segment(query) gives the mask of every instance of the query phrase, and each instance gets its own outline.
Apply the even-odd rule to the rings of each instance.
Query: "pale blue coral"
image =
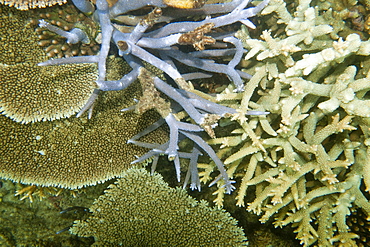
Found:
[[[145,61],[163,71],[178,84],[179,90],[172,87],[157,77],[153,77],[154,86],[160,91],[176,102],[180,109],[184,110],[196,124],[184,123],[176,119],[171,112],[163,117],[170,128],[170,140],[167,145],[161,145],[149,154],[163,153],[169,155],[169,159],[174,159],[179,180],[179,153],[177,144],[180,136],[184,136],[194,141],[197,145],[196,149],[201,149],[210,155],[216,164],[224,181],[226,192],[230,193],[234,188],[221,161],[210,146],[197,134],[204,130],[212,136],[213,129],[217,124],[217,120],[209,121],[209,116],[216,115],[220,117],[237,113],[233,108],[224,107],[188,93],[191,88],[172,60],[172,58],[188,66],[209,72],[225,73],[235,85],[237,91],[243,91],[244,85],[242,78],[250,79],[249,75],[234,68],[239,62],[244,52],[241,42],[230,34],[211,37],[221,42],[234,44],[235,49],[224,49],[220,51],[210,51],[211,55],[218,57],[228,53],[233,55],[233,59],[226,65],[208,61],[203,57],[206,53],[184,53],[173,47],[178,44],[180,36],[204,25],[212,23],[216,28],[240,22],[254,29],[254,25],[247,19],[258,13],[268,4],[269,0],[264,0],[257,7],[245,8],[251,0],[235,0],[229,3],[221,4],[208,4],[198,9],[184,10],[188,15],[226,13],[216,17],[208,17],[200,21],[176,21],[174,16],[158,16],[149,21],[140,21],[130,33],[123,33],[113,25],[111,20],[122,14],[145,6],[166,7],[165,3],[161,0],[142,0],[134,1],[120,0],[110,8],[106,0],[96,0],[96,10],[92,16],[99,20],[101,31],[101,47],[99,55],[56,59],[47,61],[39,64],[41,66],[56,65],[70,63],[98,63],[99,78],[97,82],[99,90],[120,90],[125,88],[139,76],[143,65],[141,61]],[[133,70],[119,81],[106,81],[106,61],[112,40],[119,50],[119,54],[129,63]],[[82,12],[89,14],[93,11],[93,7],[88,0],[73,1]],[[145,32],[151,26],[150,22],[163,22],[163,20],[174,20],[155,31]],[[200,188],[198,180],[195,176],[197,167],[191,164],[191,188]],[[82,112],[91,108],[98,94],[96,90],[84,108]],[[193,73],[191,78],[201,78],[209,76],[209,74]],[[246,114],[265,114],[265,111],[250,111]],[[60,32],[49,24],[43,26],[53,31]],[[198,156],[198,152],[194,151],[192,157]],[[63,32],[63,36],[70,35]],[[152,50],[158,52],[153,54]],[[135,139],[130,140],[135,143]]]

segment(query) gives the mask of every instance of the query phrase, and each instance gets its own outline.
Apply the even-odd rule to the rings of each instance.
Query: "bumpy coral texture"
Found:
[[[179,188],[170,188],[157,173],[150,175],[145,169],[128,169],[124,175],[101,196],[96,200],[90,209],[93,214],[86,220],[76,222],[70,231],[74,234],[85,237],[93,236],[95,240],[95,246],[212,246],[246,246],[247,242],[242,229],[236,226],[236,220],[231,217],[229,213],[219,209],[208,207],[207,202],[203,201],[199,202],[187,195],[186,191]]]
[[[320,13],[310,6],[310,1],[300,1],[297,7],[290,13],[282,0],[273,0],[262,12],[266,17],[265,21],[271,31],[263,31],[260,39],[252,39],[245,27],[236,35],[243,40],[244,47],[248,49],[246,59],[256,59],[256,63],[248,68],[248,72],[256,71],[246,86],[244,93],[233,93],[231,87],[214,98],[228,106],[238,106],[241,113],[251,109],[271,112],[267,115],[247,118],[242,114],[233,120],[223,122],[226,132],[218,132],[220,137],[209,141],[210,144],[221,145],[217,155],[224,158],[228,174],[237,180],[236,204],[261,216],[260,221],[264,223],[273,220],[275,227],[282,227],[292,224],[302,245],[307,246],[315,244],[322,246],[331,246],[337,243],[341,246],[356,246],[358,235],[348,227],[346,221],[349,214],[359,208],[368,217],[370,213],[369,193],[370,187],[370,168],[369,135],[370,99],[368,93],[370,89],[370,75],[366,56],[370,55],[370,41],[362,41],[359,35],[351,33],[342,38],[328,23],[329,13]],[[199,164],[204,170],[201,174],[201,181],[205,182],[212,179],[213,164]],[[224,198],[224,189],[221,185],[215,193],[215,202],[221,206]],[[247,197],[250,193],[254,193],[255,197]]]
[[[50,6],[56,5],[57,4],[61,5],[66,3],[68,1],[66,0],[0,0],[0,1],[1,4],[5,4],[9,6],[14,7],[21,10],[26,10],[36,8],[44,8]]]
[[[133,112],[121,112],[120,110],[133,104],[131,97],[140,97],[140,88],[139,84],[134,84],[125,91],[113,92],[106,92],[95,106],[96,114],[95,119],[87,120],[85,116],[81,118],[72,117],[67,119],[25,124],[19,124],[4,116],[0,116],[0,123],[2,131],[0,133],[0,152],[2,159],[0,163],[0,176],[15,181],[45,186],[54,186],[68,188],[75,188],[98,183],[120,175],[125,170],[131,166],[130,162],[135,159],[134,154],[144,154],[144,149],[130,144],[126,144],[127,140],[138,132],[158,119],[158,115],[153,112],[149,112],[143,115],[139,115]],[[167,133],[162,129],[147,137],[146,141],[163,140],[167,139]],[[114,68],[116,76],[122,75],[125,70],[123,62],[110,63],[109,67]]]
[[[139,85],[133,85],[125,93],[119,92],[108,93],[95,108],[99,113],[93,119],[88,121],[85,117],[81,118],[73,118],[28,124],[19,124],[4,116],[0,116],[0,154],[2,158],[0,164],[0,176],[14,181],[45,186],[54,186],[74,189],[88,185],[93,185],[120,175],[123,171],[132,166],[130,163],[135,159],[134,154],[143,154],[146,150],[131,144],[126,144],[128,139],[157,119],[158,115],[152,112],[140,116],[132,112],[121,113],[120,110],[132,104],[130,97],[136,92],[140,92]],[[146,141],[167,140],[167,133],[162,130],[149,136]]]
[[[85,104],[94,90],[97,86],[95,82],[98,74],[96,65],[90,64],[64,65],[57,68],[50,68],[37,66],[37,63],[42,61],[47,58],[46,54],[38,44],[38,39],[36,34],[28,23],[29,13],[24,13],[8,7],[4,5],[0,5],[0,33],[1,37],[0,54],[0,112],[18,122],[26,123],[33,122],[58,119],[71,116],[80,110]]]
[[[55,6],[43,9],[32,10],[30,23],[31,28],[35,28],[39,42],[37,43],[42,46],[48,57],[69,57],[79,55],[95,55],[99,49],[99,45],[97,42],[97,38],[99,31],[99,27],[94,21],[84,14],[79,11],[72,3],[68,3],[61,6]],[[79,42],[74,44],[66,42],[66,39],[44,28],[38,26],[40,18],[66,31],[70,31],[77,26],[86,32],[89,42],[85,43]]]
[[[23,183],[70,188],[75,188],[98,183],[119,175],[126,169],[131,166],[130,162],[135,159],[134,154],[144,154],[144,149],[130,144],[126,144],[127,140],[138,132],[158,119],[158,115],[152,112],[141,116],[132,112],[121,112],[121,110],[134,104],[133,97],[140,97],[140,85],[136,84],[124,91],[116,92],[108,92],[101,96],[99,103],[95,105],[96,116],[88,122],[85,115],[81,118],[71,117],[67,119],[24,124],[17,123],[4,115],[0,115],[0,157],[0,177]],[[47,58],[44,52],[37,44],[37,39],[34,32],[27,27],[29,12],[21,12],[0,4],[1,16],[1,42],[5,44],[0,46],[0,54],[2,62],[0,66],[0,105],[13,105],[13,109],[19,118],[19,122],[26,122],[27,117],[36,108],[35,113],[45,117],[40,119],[48,120],[52,118],[41,114],[43,109],[59,115],[62,107],[69,109],[77,104],[76,99],[76,94],[83,94],[88,99],[94,87],[97,71],[96,65],[92,64],[86,65],[77,64],[54,67],[41,67],[34,64]],[[119,78],[130,70],[123,61],[112,60],[108,64],[108,78],[113,80]],[[163,130],[152,134],[147,141],[162,140],[167,139],[167,133]]]

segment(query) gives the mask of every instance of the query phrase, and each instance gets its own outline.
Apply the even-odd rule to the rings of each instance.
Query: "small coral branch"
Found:
[[[91,41],[89,39],[85,32],[78,28],[75,28],[68,32],[61,29],[55,26],[54,26],[43,20],[40,20],[39,22],[39,26],[42,27],[46,28],[51,31],[57,34],[66,38],[67,39],[67,43],[75,44],[79,42],[81,42],[87,44]]]

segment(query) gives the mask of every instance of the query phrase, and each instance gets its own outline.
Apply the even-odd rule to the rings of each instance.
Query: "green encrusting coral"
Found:
[[[209,207],[206,201],[199,202],[192,198],[182,189],[169,187],[159,174],[150,175],[145,169],[128,169],[124,175],[101,196],[96,200],[90,209],[93,213],[88,219],[81,221],[76,221],[70,231],[74,234],[85,237],[93,236],[96,241],[94,245],[99,246],[215,246],[246,246],[247,242],[242,229],[236,225],[236,220],[223,210]]]

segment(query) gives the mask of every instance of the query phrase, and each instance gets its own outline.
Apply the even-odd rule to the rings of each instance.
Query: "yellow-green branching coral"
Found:
[[[192,198],[182,189],[169,187],[159,174],[150,175],[145,169],[129,169],[124,174],[115,184],[110,186],[106,192],[96,200],[90,209],[93,213],[87,220],[76,221],[70,232],[85,237],[94,236],[96,246],[168,246],[246,246],[247,242],[242,229],[236,226],[236,220],[223,210],[209,207],[205,201],[199,202]]]
[[[262,14],[277,12],[280,23],[285,30],[277,30],[273,32],[264,31],[261,39],[251,39],[245,28],[238,33],[249,52],[246,57],[251,60],[256,59],[258,64],[247,69],[254,75],[246,85],[243,93],[234,93],[230,87],[215,98],[229,105],[238,106],[238,111],[227,128],[231,133],[218,133],[220,137],[210,140],[210,144],[220,144],[219,155],[227,166],[229,176],[237,180],[236,204],[261,216],[260,221],[265,222],[272,220],[276,227],[281,227],[291,224],[296,228],[297,237],[305,247],[315,244],[323,246],[331,246],[338,242],[346,246],[355,246],[358,235],[347,226],[346,219],[354,208],[360,208],[366,216],[370,215],[369,191],[370,185],[369,126],[369,74],[362,68],[368,68],[366,56],[370,54],[369,41],[362,41],[357,34],[350,34],[343,39],[333,40],[330,27],[310,5],[310,1],[300,1],[294,13],[290,14],[288,10],[279,5],[282,1],[271,1]],[[201,181],[207,182],[212,179],[213,164],[202,164]],[[224,189],[220,180],[215,200],[218,205],[223,205]],[[244,113],[249,110],[267,111],[271,114],[246,118]],[[255,193],[255,198],[245,196],[251,192]]]

